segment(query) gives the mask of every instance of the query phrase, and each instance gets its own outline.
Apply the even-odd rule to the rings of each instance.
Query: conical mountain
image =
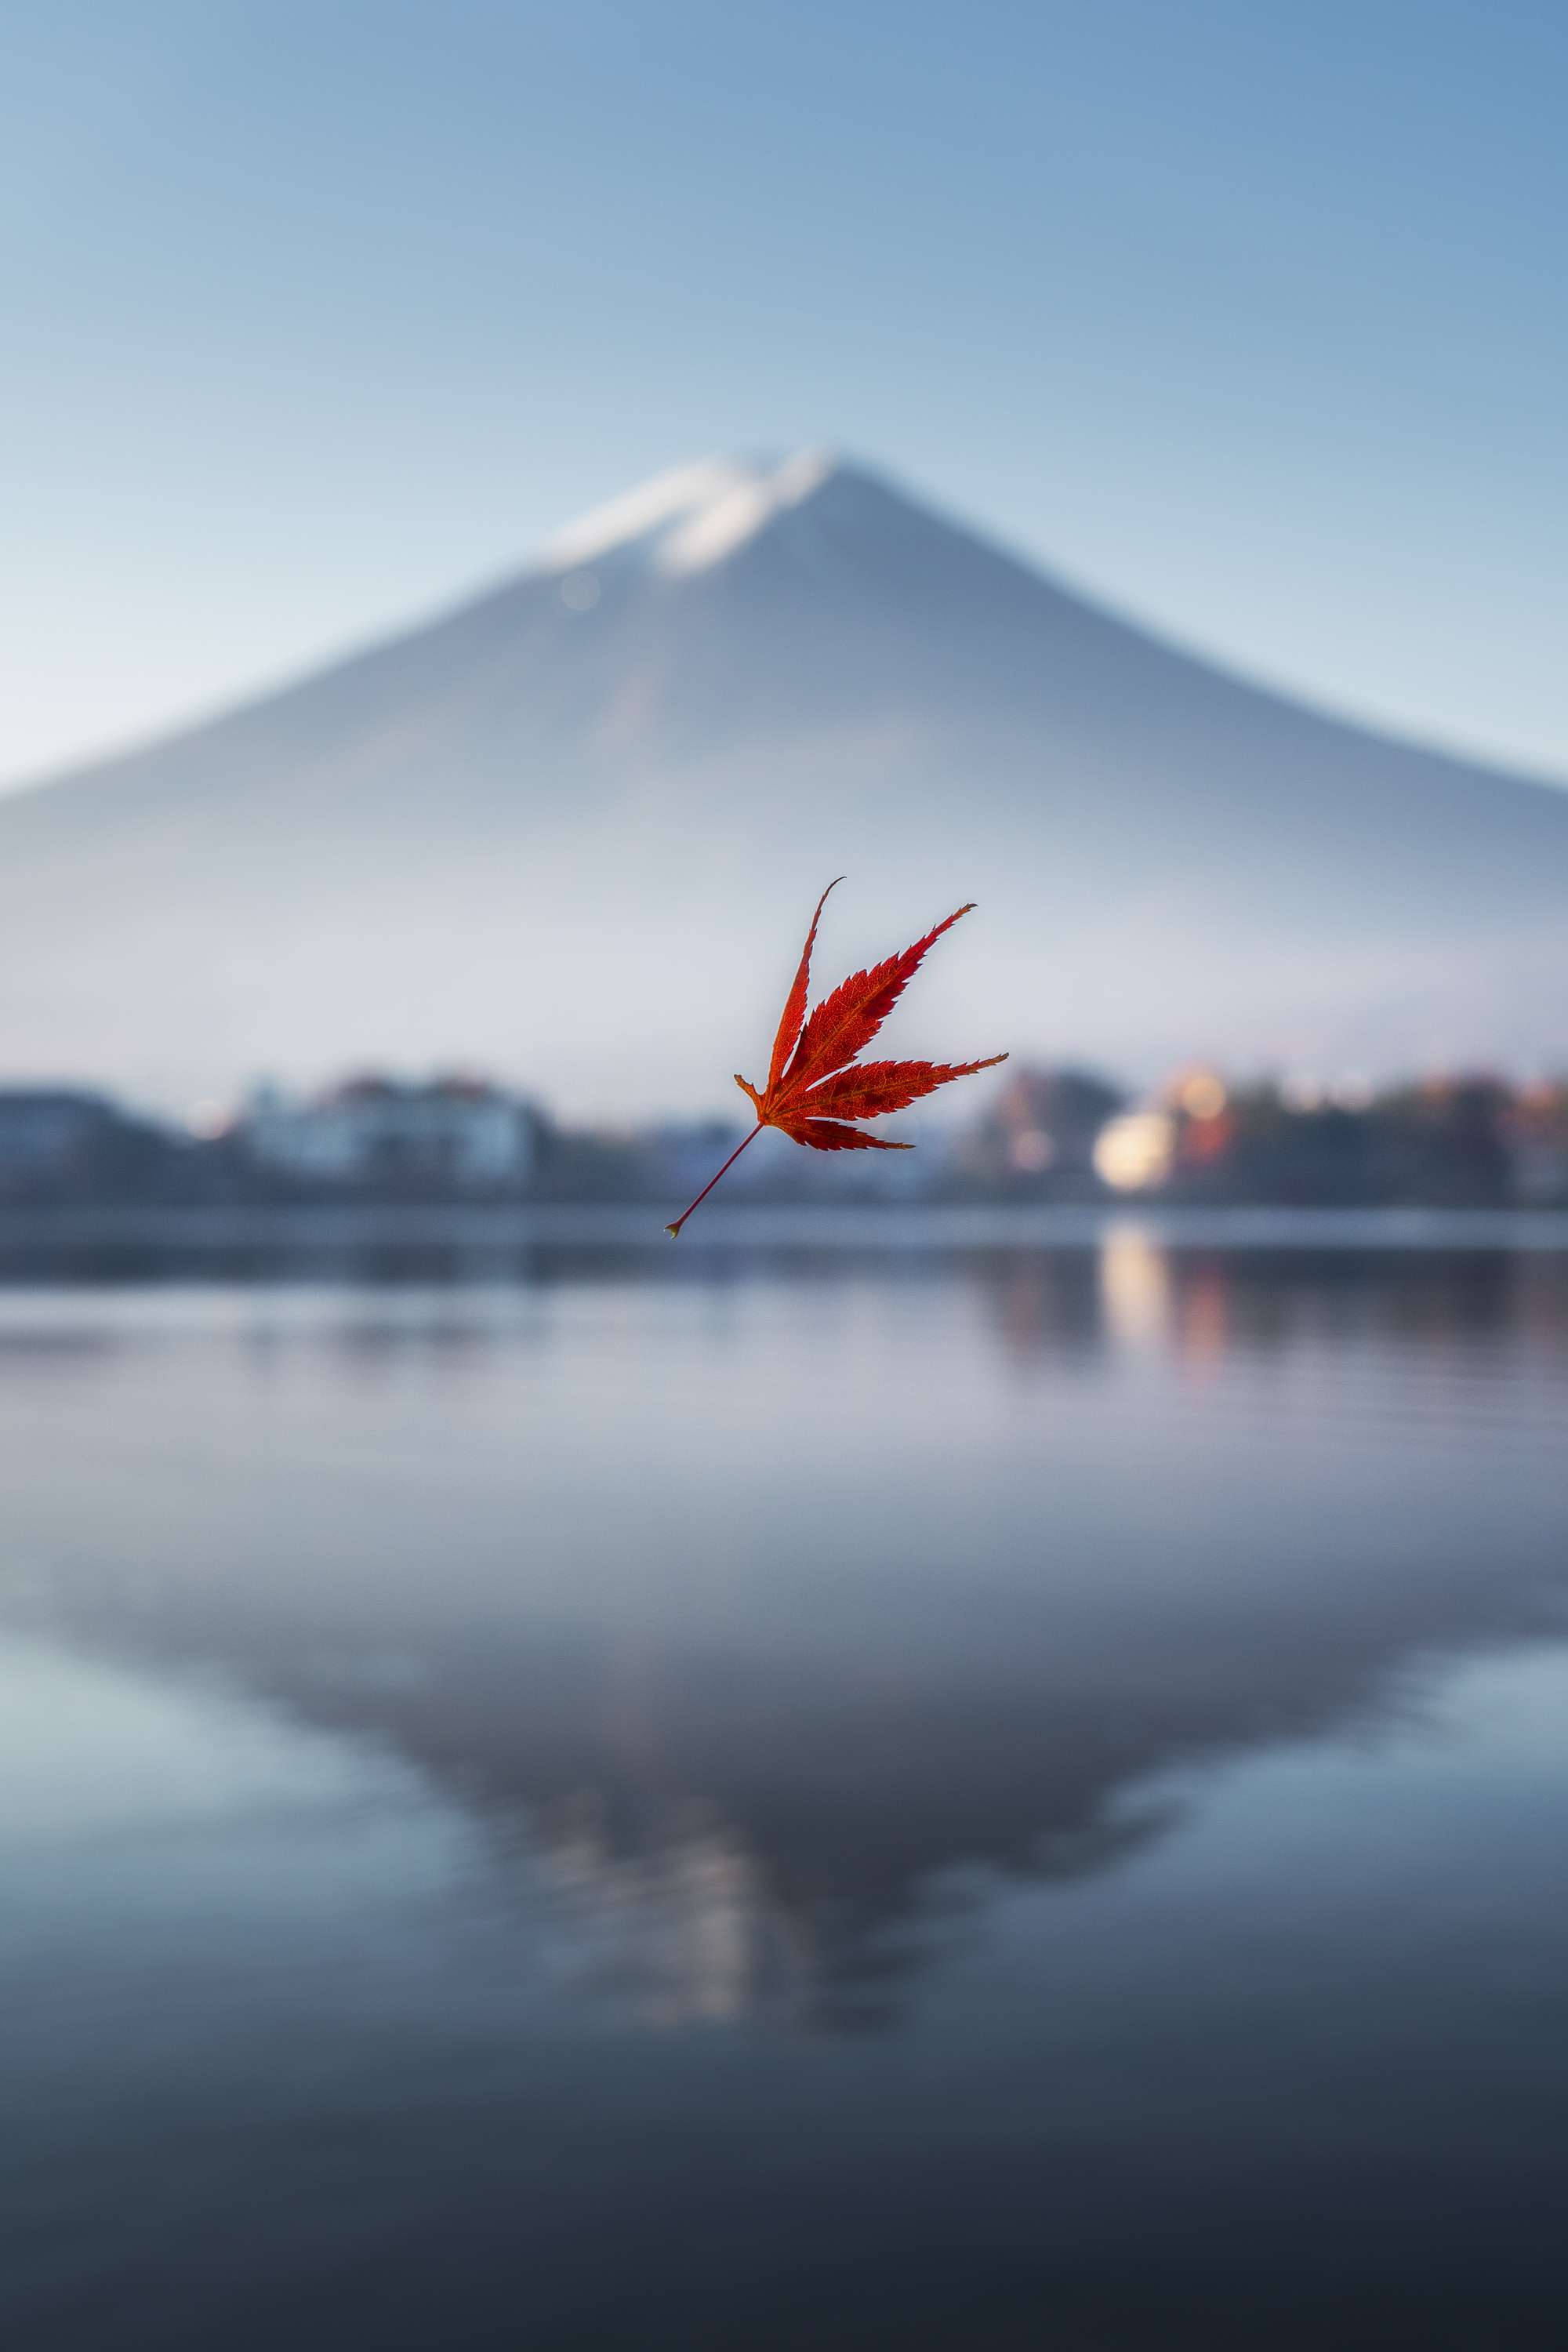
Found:
[[[1568,961],[1568,793],[1383,738],[1246,685],[1116,619],[867,471],[807,452],[780,463],[706,462],[661,477],[562,532],[521,575],[448,614],[214,721],[0,802],[0,1071],[94,1075],[176,1103],[263,1069],[306,1079],[358,1062],[484,1064],[576,1108],[711,1101],[762,1045],[812,899],[833,872],[849,872],[823,941],[824,967],[886,950],[967,896],[985,909],[923,995],[921,1050],[1078,1052],[1139,1072],[1191,1054],[1324,1069],[1562,1056]]]

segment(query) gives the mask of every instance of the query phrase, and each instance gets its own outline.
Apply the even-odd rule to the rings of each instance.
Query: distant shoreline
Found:
[[[478,1263],[538,1248],[648,1254],[675,1265],[695,1256],[826,1251],[880,1255],[1087,1248],[1131,1233],[1166,1248],[1330,1250],[1494,1249],[1568,1252],[1568,1211],[1509,1208],[1304,1208],[1133,1204],[725,1205],[710,1209],[674,1244],[662,1232],[665,1203],[379,1204],[355,1203],[304,1206],[21,1206],[0,1210],[0,1274],[9,1279],[64,1264],[75,1272],[84,1255],[195,1265],[234,1257],[299,1265],[380,1252],[453,1251]]]

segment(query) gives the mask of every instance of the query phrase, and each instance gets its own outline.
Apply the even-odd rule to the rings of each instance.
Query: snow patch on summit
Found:
[[[597,508],[552,536],[539,551],[538,567],[549,573],[569,572],[596,562],[631,563],[669,578],[688,576],[718,566],[784,512],[805,502],[830,478],[836,468],[827,452],[806,448],[778,463],[754,464],[714,458],[675,468]]]
[[[760,532],[776,515],[802,503],[825,483],[834,468],[826,453],[804,450],[771,471],[752,476],[708,505],[665,536],[655,553],[656,568],[668,576],[682,576],[714,567]]]

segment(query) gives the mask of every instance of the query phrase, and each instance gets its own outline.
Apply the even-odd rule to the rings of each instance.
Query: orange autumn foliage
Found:
[[[907,1150],[913,1147],[871,1135],[849,1122],[882,1117],[959,1077],[995,1066],[1007,1058],[1005,1053],[955,1066],[914,1060],[856,1063],[856,1058],[876,1035],[932,943],[973,908],[968,901],[903,951],[844,981],[807,1015],[811,958],[824,904],[836,881],[825,890],[816,907],[774,1040],[766,1085],[761,1090],[737,1073],[736,1082],[756,1108],[757,1124],[681,1216],[665,1228],[673,1236],[763,1127],[775,1127],[794,1140],[815,1150]]]

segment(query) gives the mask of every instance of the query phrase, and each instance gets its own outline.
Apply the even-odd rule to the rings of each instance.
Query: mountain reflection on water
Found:
[[[1555,1654],[1568,1585],[1568,1256],[1558,1253],[1173,1250],[1127,1226],[1084,1248],[980,1251],[890,1263],[540,1265],[516,1284],[0,1292],[0,1667],[13,1694],[13,1826],[40,1926],[14,1925],[12,2015],[53,2003],[132,2039],[192,1982],[189,1913],[216,1902],[232,2041],[266,2074],[353,1980],[436,2040],[461,2027],[522,2105],[552,2100],[574,2036],[616,2030],[616,2088],[584,2060],[585,2200],[636,2251],[640,2170],[622,2145],[633,2029],[660,2033],[668,2160],[697,2179],[743,2109],[727,2110],[701,2032],[761,2031],[803,2071],[750,2086],[743,2112],[790,2147],[795,2081],[811,2083],[810,2146],[842,2132],[834,2194],[864,2199],[865,2258],[847,2301],[720,2320],[670,2285],[671,2240],[645,2268],[676,2297],[667,2340],[638,2309],[547,2279],[531,2305],[489,2240],[473,2259],[494,2297],[476,2343],[503,2306],[554,2341],[876,2343],[896,2315],[868,2282],[927,2193],[874,2185],[877,2101],[927,2148],[961,2225],[941,2292],[1008,2294],[970,2340],[1044,2342],[1030,2283],[1083,2255],[1081,2342],[1167,2341],[1100,2291],[1084,2212],[1060,2246],[1019,2215],[1084,2162],[1126,2227],[1168,2128],[1175,2074],[1139,2096],[1076,2079],[1106,2038],[1145,2029],[1091,2012],[1065,1960],[1046,1965],[1001,2085],[982,1986],[1033,1900],[1100,1884],[1180,1885],[1226,1770],[1279,1771],[1277,1818],[1289,1823],[1299,1757],[1371,1757],[1422,1738],[1432,1693],[1466,1660]],[[156,1786],[129,1836],[104,1824],[154,1751],[188,1807],[256,1749],[258,1780],[221,1832],[242,1895],[193,1896]],[[1196,1906],[1223,1927],[1191,1988],[1195,2020],[1269,1927],[1266,1828]],[[80,2168],[160,2161],[155,2082],[141,2156],[58,2136],[65,2053],[36,2077],[80,2253]],[[751,2297],[810,2262],[816,2227],[788,2202],[727,2258]],[[60,2346],[129,2342],[66,2266],[31,2288]],[[397,2168],[395,2109],[353,2227],[418,2231],[422,2193]],[[1249,2116],[1202,2142],[1230,2212],[1269,2151]],[[314,2342],[298,2244],[263,2254],[223,2215],[281,2297],[268,2320]],[[144,2340],[240,2339],[222,2279]],[[849,2034],[896,2069],[876,2094],[805,2053]],[[1240,2319],[1216,2293],[1223,2232],[1181,2256],[1211,2300],[1201,2337]],[[1048,2159],[1013,2112],[1029,2084],[1079,2151]],[[976,2110],[960,2127],[921,2070],[942,2047]],[[92,1834],[51,1827],[50,1807],[98,1775]],[[1125,1924],[1095,1946],[1085,1983],[1114,1984],[1129,1966]],[[1247,2073],[1250,1995],[1205,2061]],[[331,2095],[307,2084],[294,2124],[349,2137]],[[316,1775],[291,1861],[274,1843],[300,1774]],[[357,1869],[370,1873],[352,1934],[325,1916]],[[240,2066],[227,2129],[272,2101]],[[1318,2031],[1305,2015],[1266,2047],[1293,2096],[1290,2035]],[[344,2250],[312,2241],[309,2274],[337,2278]],[[1529,2253],[1521,2334],[1545,2308]],[[102,2275],[140,2276],[134,2230]],[[1531,2000],[1563,1947],[1553,1914]],[[405,2341],[390,2309],[366,2340]]]

